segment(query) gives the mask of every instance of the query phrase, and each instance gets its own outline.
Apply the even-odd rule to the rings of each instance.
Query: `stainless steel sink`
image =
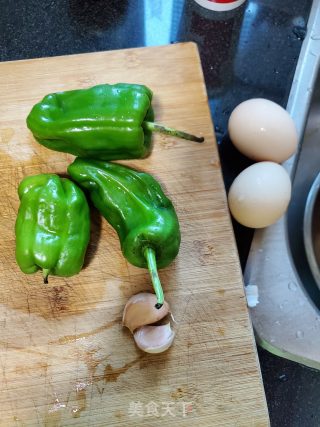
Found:
[[[313,92],[307,121],[300,151],[297,156],[294,169],[292,174],[293,178],[292,198],[287,215],[287,233],[289,246],[294,264],[306,293],[311,299],[318,309],[320,309],[320,290],[313,273],[306,251],[306,246],[304,240],[304,224],[305,208],[307,204],[308,197],[320,171],[320,73],[318,73]],[[320,216],[318,222],[320,225]]]
[[[320,290],[311,271],[306,254],[303,236],[303,222],[306,203],[309,191],[320,170],[320,73],[319,69],[320,57],[320,1],[314,0],[308,24],[308,31],[304,41],[287,107],[296,124],[300,137],[299,151],[283,165],[292,178],[293,188],[292,199],[286,216],[272,226],[255,232],[244,276],[245,285],[257,285],[259,293],[259,304],[250,310],[257,340],[261,346],[276,354],[312,367],[320,369]]]

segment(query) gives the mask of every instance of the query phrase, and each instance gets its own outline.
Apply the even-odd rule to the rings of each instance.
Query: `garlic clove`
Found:
[[[134,338],[136,343],[139,348],[145,352],[150,353],[161,353],[167,350],[171,346],[175,336],[175,332],[171,328],[170,323],[166,323],[168,324],[157,326],[143,326],[138,329],[134,333]]]
[[[158,310],[155,306],[157,302],[157,298],[155,294],[145,292],[137,294],[131,297],[126,304],[124,309],[122,321],[123,326],[126,326],[133,334],[133,331],[142,326],[151,324],[157,322],[162,319],[168,314],[170,309],[169,304],[165,301],[162,307]]]

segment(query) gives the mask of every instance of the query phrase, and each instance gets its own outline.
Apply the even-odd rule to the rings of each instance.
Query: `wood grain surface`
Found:
[[[220,165],[198,52],[194,43],[11,62],[0,64],[0,161],[1,183],[0,224],[0,426],[149,426],[189,426],[268,426],[268,416],[251,326],[246,306],[238,258],[227,206]],[[137,292],[152,290],[147,271],[129,265],[122,256],[115,232],[96,211],[92,211],[92,233],[85,267],[79,275],[65,279],[52,276],[47,286],[42,283],[41,273],[25,276],[16,265],[14,226],[18,206],[17,185],[24,176],[45,172],[64,174],[73,156],[51,151],[36,143],[26,126],[25,119],[33,104],[50,92],[86,87],[105,82],[133,82],[147,84],[154,92],[154,105],[157,121],[206,137],[205,144],[186,142],[171,137],[155,135],[152,155],[148,159],[122,162],[151,173],[161,182],[176,208],[181,225],[182,241],[179,255],[169,267],[159,272],[166,295],[174,313],[176,336],[173,347],[166,353],[158,355],[144,354],[137,349],[129,332],[121,327],[121,317],[124,305],[129,297]]]

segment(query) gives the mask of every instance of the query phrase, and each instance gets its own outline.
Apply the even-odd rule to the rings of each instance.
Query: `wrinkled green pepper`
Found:
[[[136,266],[149,269],[152,281],[157,298],[157,309],[162,306],[164,299],[163,293],[157,270],[170,264],[178,254],[180,243],[180,234],[178,218],[171,202],[165,195],[160,185],[151,175],[117,164],[93,160],[77,158],[68,168],[68,172],[75,181],[82,187],[88,190],[94,205],[118,233],[123,254],[130,263]]]
[[[202,142],[204,139],[153,123],[154,115],[151,104],[152,98],[152,91],[144,85],[120,83],[114,85],[102,84],[89,88],[55,93],[45,96],[42,101],[34,106],[27,118],[27,125],[38,142],[48,148],[53,150],[70,153],[77,156],[102,160],[110,160],[140,158],[147,156],[151,150],[151,141],[152,131],[157,131],[184,138]]]
[[[43,271],[44,282],[47,283],[49,275],[66,276],[71,276],[80,272],[83,262],[90,235],[90,222],[89,209],[85,195],[79,187],[68,179],[64,179],[54,174],[41,174],[24,178],[18,189],[20,204],[15,227],[16,239],[16,260],[21,270],[28,274],[34,273],[40,269]]]

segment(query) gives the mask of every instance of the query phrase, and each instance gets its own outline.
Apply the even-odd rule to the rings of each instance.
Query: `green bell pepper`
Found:
[[[89,88],[55,93],[45,96],[42,101],[33,107],[27,118],[27,125],[38,142],[48,148],[53,150],[70,153],[77,156],[105,160],[110,160],[140,158],[147,156],[151,150],[151,142],[152,130],[200,142],[204,139],[153,123],[154,115],[151,104],[152,98],[152,91],[144,85],[119,83],[114,85],[102,84]]]
[[[171,202],[165,195],[159,183],[149,174],[137,171],[121,165],[101,161],[77,158],[68,168],[68,172],[71,176],[80,186],[89,191],[93,203],[107,221],[111,224],[118,234],[123,254],[130,263],[136,266],[149,269],[152,281],[157,298],[157,309],[163,305],[164,297],[157,270],[170,264],[178,254],[180,243],[180,234],[178,218]]]
[[[41,174],[24,178],[20,184],[18,190],[20,205],[15,226],[16,240],[16,260],[21,270],[25,273],[30,274],[42,269],[45,284],[47,283],[49,274],[60,276],[71,276],[80,272],[83,262],[90,235],[90,223],[89,208],[84,194],[78,186],[69,180],[53,174]]]

